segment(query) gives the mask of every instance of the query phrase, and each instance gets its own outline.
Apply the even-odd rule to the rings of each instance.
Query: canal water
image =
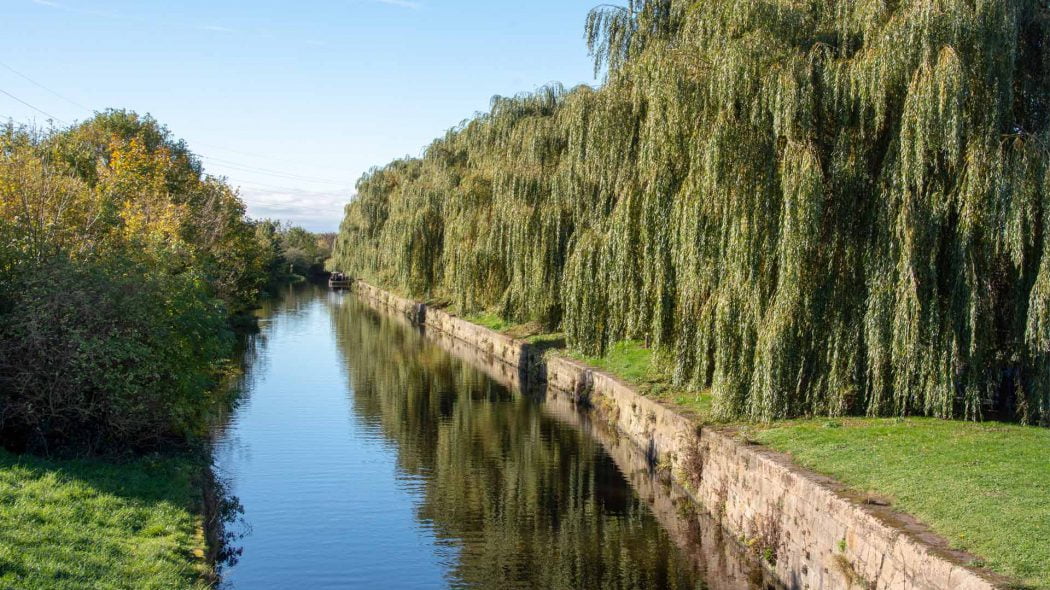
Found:
[[[295,288],[260,312],[260,332],[249,342],[241,402],[216,437],[216,473],[243,508],[242,516],[227,527],[239,556],[221,569],[222,587],[233,589],[286,588],[765,588],[760,568],[732,542],[723,542],[718,525],[704,520],[672,485],[654,478],[629,443],[591,424],[570,405],[547,395],[524,394],[500,383],[478,366],[453,356],[403,320],[371,309],[353,294],[310,286]]]

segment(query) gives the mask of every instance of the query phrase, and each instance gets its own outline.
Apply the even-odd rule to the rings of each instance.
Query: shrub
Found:
[[[177,274],[153,273],[144,265],[124,257],[73,262],[62,258],[13,264],[18,284],[6,281],[0,287],[0,426],[8,447],[47,452],[59,447],[76,448],[82,453],[123,448],[146,450],[177,441],[185,441],[203,433],[219,406],[212,387],[221,362],[231,351],[232,340],[221,303],[209,297],[202,279],[192,272]]]

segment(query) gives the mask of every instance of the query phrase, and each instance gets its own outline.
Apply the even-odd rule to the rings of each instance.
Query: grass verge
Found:
[[[633,384],[655,384],[666,380],[666,376],[661,373],[654,363],[652,350],[644,347],[641,341],[628,340],[615,343],[609,346],[604,356],[600,357],[587,356],[569,351],[565,352],[570,357],[588,364],[596,368],[613,374]]]
[[[1028,588],[1050,589],[1050,429],[989,422],[979,423],[923,419],[824,419],[781,423],[758,429],[754,434],[756,441],[790,454],[801,465],[832,476],[856,490],[886,497],[896,509],[917,517],[957,548],[981,557],[988,568],[1020,580]]]
[[[155,589],[206,588],[209,569],[204,558],[205,542],[198,510],[200,503],[200,463],[185,457],[146,458],[120,463],[96,459],[55,461],[0,452],[0,587],[7,589]]]
[[[643,341],[625,340],[609,346],[604,356],[598,357],[587,356],[567,350],[559,351],[559,353],[611,374],[630,384],[641,394],[665,402],[671,402],[694,413],[698,419],[708,419],[711,414],[711,400],[709,392],[691,392],[673,384],[670,373],[662,368],[652,350],[645,347]]]
[[[474,323],[495,331],[502,332],[507,329],[519,325],[508,321],[502,318],[497,314],[490,312],[480,312],[466,315],[463,319],[469,322]]]

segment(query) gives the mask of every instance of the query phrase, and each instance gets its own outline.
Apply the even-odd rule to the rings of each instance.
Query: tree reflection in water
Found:
[[[449,564],[448,583],[457,588],[747,588],[764,584],[745,560],[727,564],[733,553],[718,540],[705,559],[717,561],[718,579],[703,580],[703,571],[712,565],[682,550],[682,543],[696,548],[706,540],[688,506],[677,511],[686,515],[674,540],[628,483],[620,467],[589,432],[566,424],[532,397],[515,393],[426,339],[400,319],[371,310],[352,295],[329,298],[341,357],[347,362],[354,412],[397,445],[399,467],[407,477],[417,479],[422,497],[416,518],[432,527],[439,541],[457,549],[455,563]],[[668,499],[666,506],[679,506],[679,499]]]

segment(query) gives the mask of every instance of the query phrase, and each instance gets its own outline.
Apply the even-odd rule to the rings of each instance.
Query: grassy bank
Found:
[[[640,341],[621,341],[610,346],[604,355],[600,357],[582,355],[566,349],[557,352],[564,355],[611,374],[632,385],[635,390],[649,397],[678,405],[693,412],[701,419],[706,419],[710,414],[710,396],[707,392],[687,391],[674,385],[669,371],[663,368],[651,349],[646,347]]]
[[[515,324],[502,318],[497,314],[490,312],[477,312],[479,313],[469,314],[464,317],[466,321],[483,326],[492,330],[502,332],[509,329],[522,326],[522,324]]]
[[[200,463],[189,458],[145,458],[121,463],[93,460],[52,461],[0,451],[0,587],[7,589],[80,589],[84,588],[151,589],[205,588],[208,569],[204,556],[205,543],[200,512]]]
[[[957,547],[983,558],[985,566],[1018,579],[1027,587],[1050,589],[1050,447],[1050,429],[995,423],[980,423],[919,419],[823,419],[780,423],[757,430],[753,436],[759,442],[791,454],[798,463],[834,477],[857,490],[885,497],[896,508],[919,518]]]
[[[738,424],[752,440],[792,455],[799,464],[834,477],[859,492],[889,501],[894,508],[917,517],[957,548],[979,556],[985,567],[1020,581],[1024,588],[1050,589],[1050,429],[992,422],[979,423],[921,418],[895,419],[821,419],[774,422],[770,424]],[[636,340],[614,343],[602,357],[587,356],[560,348],[555,352],[614,375],[633,385],[641,394],[693,411],[699,420],[710,420],[710,395],[676,388],[652,351]],[[533,338],[527,325],[509,323],[494,314],[480,314],[465,318],[516,337]]]

